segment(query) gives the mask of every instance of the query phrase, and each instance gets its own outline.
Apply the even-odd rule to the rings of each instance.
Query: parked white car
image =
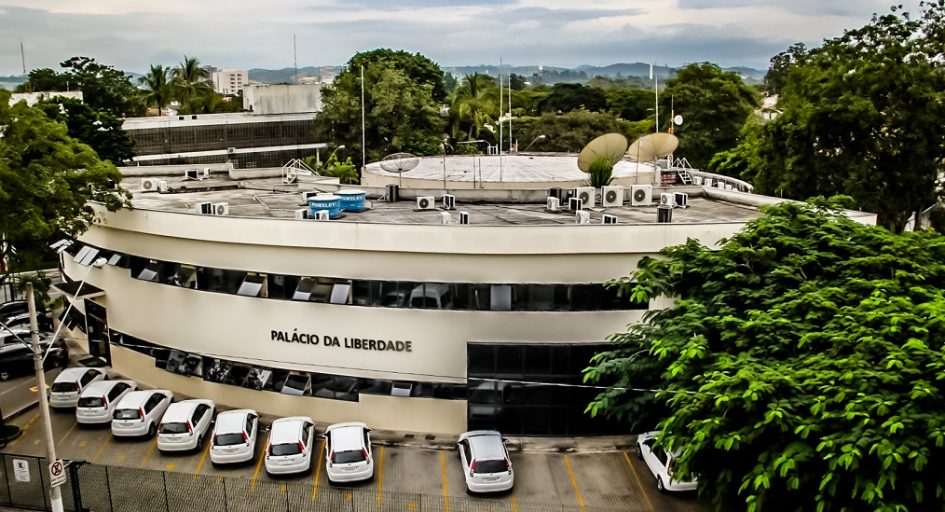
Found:
[[[101,381],[106,379],[107,375],[102,369],[79,367],[63,369],[53,382],[49,397],[49,405],[54,408],[72,408],[76,407],[79,397],[82,392],[87,386],[93,382]]]
[[[266,472],[271,475],[300,473],[308,471],[313,467],[314,422],[310,417],[298,417],[281,418],[274,421],[272,425],[265,457]]]
[[[81,393],[76,405],[76,421],[81,424],[105,424],[111,422],[115,410],[119,401],[127,394],[135,390],[137,385],[132,381],[126,380],[105,380],[90,383]]]
[[[157,426],[166,410],[173,401],[173,395],[171,391],[165,390],[142,390],[132,392],[124,396],[118,404],[114,413],[111,426],[112,434],[117,437],[137,437],[142,436],[153,437],[157,431]]]
[[[200,448],[206,435],[210,430],[214,414],[215,406],[213,401],[202,399],[191,399],[171,404],[167,409],[162,418],[158,428],[157,447],[161,452],[195,450]]]
[[[329,484],[345,483],[369,480],[374,477],[374,464],[371,447],[370,435],[371,429],[361,422],[349,422],[330,425],[325,431],[326,445],[326,471]]]
[[[457,445],[466,483],[467,493],[480,493],[499,492],[511,490],[514,485],[514,476],[512,465],[504,439],[498,431],[479,430],[463,433],[459,438]]]
[[[673,478],[673,470],[674,460],[679,453],[668,453],[661,447],[654,447],[659,431],[641,433],[637,438],[638,457],[644,461],[651,472],[657,480],[657,487],[660,492],[668,492],[695,491],[697,487],[697,480],[681,481]]]
[[[254,459],[258,434],[258,414],[255,410],[247,409],[239,409],[222,412],[217,415],[210,450],[211,463],[215,465],[246,462]]]

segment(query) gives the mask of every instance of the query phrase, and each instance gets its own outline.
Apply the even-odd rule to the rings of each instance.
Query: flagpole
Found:
[[[365,123],[365,100],[364,77],[364,67],[362,63],[360,67],[361,95],[361,117],[362,139],[362,169],[364,169],[366,165],[366,146]]]

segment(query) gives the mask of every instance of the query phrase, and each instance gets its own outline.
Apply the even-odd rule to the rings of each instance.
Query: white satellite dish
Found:
[[[673,123],[677,126],[678,126],[682,125],[683,121],[683,117],[680,115],[676,115],[673,119]]]
[[[398,174],[398,184],[402,186],[402,174],[416,168],[420,162],[419,158],[412,154],[406,153],[396,153],[387,156],[382,159],[379,165],[385,171]]]

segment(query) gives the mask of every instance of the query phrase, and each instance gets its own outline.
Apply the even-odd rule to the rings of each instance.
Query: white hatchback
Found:
[[[160,451],[180,451],[195,450],[200,448],[213,420],[215,406],[213,401],[202,399],[191,399],[171,404],[164,414],[158,427],[157,446]]]
[[[103,370],[94,368],[77,367],[75,368],[67,368],[61,371],[52,384],[49,399],[49,405],[54,408],[72,408],[76,407],[80,395],[85,388],[93,382],[105,380],[107,376]]]
[[[298,417],[281,418],[274,421],[272,425],[265,457],[266,472],[271,475],[300,473],[308,471],[313,467],[314,421],[309,417]]]
[[[210,458],[213,465],[221,464],[238,463],[254,460],[258,431],[258,414],[255,410],[247,409],[238,409],[222,412],[217,415],[210,450]]]
[[[132,381],[124,380],[104,380],[90,383],[82,392],[77,402],[76,409],[76,421],[81,424],[105,424],[111,422],[115,410],[119,401],[127,394],[135,390],[137,385]]]
[[[325,431],[326,445],[326,471],[329,484],[342,483],[370,480],[374,475],[374,467],[371,446],[370,435],[371,429],[361,422],[350,422],[331,425]]]
[[[674,459],[678,456],[678,453],[668,453],[661,447],[654,447],[659,431],[641,433],[637,438],[638,455],[646,464],[648,468],[657,480],[657,487],[660,492],[696,491],[697,487],[697,480],[683,481],[674,479],[673,474]]]
[[[173,393],[167,390],[143,390],[139,391],[133,391],[120,400],[114,413],[111,425],[112,434],[117,437],[133,437],[142,436],[153,437],[157,431],[157,425],[168,407],[173,402]]]
[[[478,493],[499,492],[511,490],[514,485],[514,475],[511,462],[505,442],[500,433],[496,431],[481,430],[466,432],[461,435],[457,444],[460,458],[463,468],[467,493]]]

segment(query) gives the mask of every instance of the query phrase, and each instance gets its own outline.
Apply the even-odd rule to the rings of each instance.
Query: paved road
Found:
[[[84,460],[103,466],[82,467],[84,505],[95,505],[92,510],[108,510],[105,492],[87,492],[91,481],[108,479],[115,511],[216,510],[232,512],[236,503],[239,510],[333,510],[341,509],[391,511],[441,510],[452,512],[468,510],[524,512],[537,511],[649,511],[694,512],[707,510],[691,496],[662,495],[656,491],[654,479],[633,451],[612,451],[596,453],[546,453],[522,452],[511,454],[517,480],[514,492],[492,497],[467,497],[456,451],[394,446],[375,446],[376,476],[372,482],[346,488],[331,488],[326,481],[323,457],[311,474],[277,479],[268,476],[258,456],[256,462],[238,467],[213,467],[208,458],[209,442],[200,453],[164,454],[157,450],[155,440],[116,440],[107,428],[78,427],[72,411],[52,413],[58,455],[66,459]],[[38,411],[33,409],[13,420],[26,431],[8,446],[3,452],[30,455],[45,455]],[[133,468],[169,471],[165,476],[158,472],[122,469]],[[265,442],[269,433],[263,432],[260,445]],[[317,450],[325,449],[320,439]]]

